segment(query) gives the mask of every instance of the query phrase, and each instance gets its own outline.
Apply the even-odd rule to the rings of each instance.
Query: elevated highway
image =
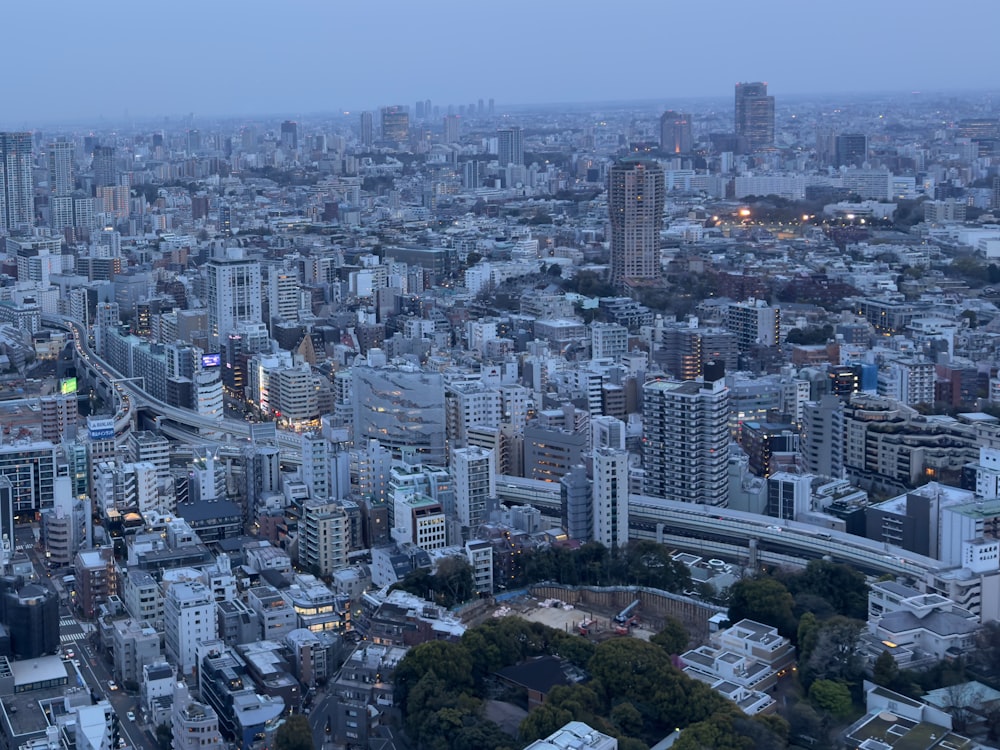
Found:
[[[135,412],[140,408],[146,408],[158,415],[164,428],[170,428],[162,422],[170,422],[189,429],[181,433],[172,430],[174,435],[190,442],[206,444],[249,440],[251,424],[247,422],[226,417],[215,419],[181,407],[173,406],[153,397],[140,386],[137,379],[127,377],[113,368],[90,347],[87,328],[78,321],[60,316],[42,315],[44,325],[70,330],[79,362],[95,380],[103,384],[105,392],[115,398],[119,404],[115,417],[116,435],[122,442],[132,428]],[[295,432],[278,431],[278,444],[284,461],[295,463],[301,460],[301,439]],[[226,438],[222,441],[213,436],[220,433]]]

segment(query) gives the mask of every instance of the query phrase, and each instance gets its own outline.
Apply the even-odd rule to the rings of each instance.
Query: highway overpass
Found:
[[[241,441],[250,440],[250,422],[229,418],[215,419],[185,408],[170,405],[153,397],[139,386],[138,379],[128,378],[114,369],[90,347],[87,329],[81,322],[61,316],[42,315],[44,325],[70,330],[79,362],[96,381],[103,383],[105,392],[117,400],[120,405],[115,417],[117,438],[123,442],[132,428],[136,410],[140,408],[148,409],[159,416],[162,422],[166,421],[198,432],[186,432],[178,436],[190,442],[213,444],[221,442],[210,435],[216,432]],[[292,464],[301,461],[301,439],[297,433],[278,430],[278,445],[282,452],[282,460]],[[209,435],[201,435],[202,430]]]

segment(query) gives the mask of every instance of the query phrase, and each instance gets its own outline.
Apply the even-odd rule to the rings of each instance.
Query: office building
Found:
[[[381,108],[381,124],[382,140],[397,143],[408,141],[409,136],[409,115],[406,107],[397,105]]]
[[[282,146],[293,151],[298,149],[299,143],[299,129],[298,122],[287,120],[281,123],[280,130],[280,137]]]
[[[704,380],[679,382],[664,380],[651,381],[643,386],[643,493],[651,496],[686,502],[725,506],[728,500],[729,393],[720,367],[707,365]]]
[[[868,139],[866,134],[844,133],[836,136],[834,151],[834,166],[862,167],[868,158]]]
[[[610,169],[608,197],[611,233],[611,281],[615,286],[620,287],[634,280],[655,279],[660,276],[659,232],[661,227],[665,200],[664,174],[662,168],[654,162],[631,159],[618,162]]]
[[[665,111],[660,119],[660,148],[662,152],[670,154],[686,154],[692,152],[693,142],[691,120],[691,115],[673,111]]]
[[[459,141],[460,123],[460,118],[455,115],[448,115],[444,117],[443,126],[443,139],[446,144],[456,143]]]
[[[374,120],[373,113],[369,111],[363,111],[360,116],[360,142],[363,148],[370,148],[374,141]]]
[[[462,187],[468,190],[472,190],[480,187],[480,176],[479,161],[472,159],[465,162],[462,166]]]
[[[520,165],[524,165],[523,130],[517,126],[498,130],[498,162],[501,167],[505,167],[511,164]]]
[[[32,226],[34,222],[34,203],[32,169],[32,137],[30,132],[1,132],[0,137],[0,229],[7,231]]]
[[[92,165],[94,188],[113,187],[117,185],[115,161],[115,151],[114,147],[108,146],[96,146],[93,152]]]
[[[445,399],[443,378],[440,373],[426,372],[412,366],[401,365],[380,367],[355,366],[351,370],[353,380],[354,408],[354,446],[365,446],[370,439],[377,439],[380,445],[393,451],[396,456],[411,455],[428,464],[445,465]]]
[[[253,324],[262,322],[262,280],[259,262],[245,258],[238,249],[231,249],[228,257],[211,259],[206,265],[208,285],[208,313],[210,333],[218,341],[226,338],[242,324]]]
[[[39,441],[25,444],[0,445],[0,475],[9,479],[13,489],[13,506],[15,515],[32,515],[39,511],[53,506],[56,456],[55,446],[50,441]]]
[[[750,150],[755,151],[773,147],[775,134],[774,97],[767,94],[767,84],[763,82],[737,83],[735,89],[735,132],[738,137],[744,137]]]

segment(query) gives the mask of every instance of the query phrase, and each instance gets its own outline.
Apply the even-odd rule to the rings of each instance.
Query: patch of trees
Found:
[[[669,548],[649,540],[635,540],[613,554],[611,550],[596,542],[588,543],[575,550],[559,547],[551,547],[526,554],[521,570],[520,585],[540,581],[554,581],[566,585],[637,585],[677,592],[691,588],[691,579],[687,567],[671,558]]]
[[[809,326],[802,329],[798,328],[794,328],[790,330],[786,338],[787,343],[791,344],[806,345],[813,345],[824,344],[833,338],[833,327],[829,324],[821,326]]]
[[[867,618],[868,585],[863,575],[847,565],[821,560],[812,560],[801,572],[775,571],[771,574],[762,574],[739,581],[730,588],[729,617],[732,622],[747,618],[776,627],[781,634],[791,639],[794,644],[798,642],[799,619],[807,613],[813,614],[818,620],[826,620],[836,615],[861,621]]]
[[[314,742],[308,718],[302,714],[294,714],[287,717],[276,732],[274,746],[276,750],[314,750]]]
[[[616,290],[602,275],[592,271],[581,271],[569,279],[565,280],[562,286],[564,291],[576,293],[588,297],[608,297],[616,295]]]
[[[622,750],[643,750],[678,728],[690,727],[691,738],[680,749],[707,747],[746,749],[787,747],[788,726],[774,717],[750,719],[708,686],[687,677],[674,666],[666,648],[629,637],[611,640],[595,646],[584,638],[510,617],[490,621],[467,632],[459,643],[431,642],[412,649],[398,666],[395,674],[397,703],[403,707],[406,731],[420,750],[472,750],[476,748],[518,748],[555,731],[571,720],[583,721],[601,732],[617,737]],[[556,687],[522,722],[516,739],[505,734],[498,725],[482,717],[488,677],[498,669],[541,655],[557,655],[588,671],[589,682]]]
[[[473,598],[476,594],[471,565],[464,559],[454,556],[445,558],[439,562],[436,572],[432,574],[427,568],[419,568],[406,575],[403,580],[393,586],[393,588],[409,592],[447,608],[463,603]]]

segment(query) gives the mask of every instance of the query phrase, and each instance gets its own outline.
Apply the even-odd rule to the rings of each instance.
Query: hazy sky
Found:
[[[1000,20],[1000,0],[968,0],[943,4],[936,0],[705,0],[624,0],[200,0],[50,0],[46,2],[5,2],[1,56],[5,70],[0,122],[27,127],[49,121],[155,115],[298,114],[362,108],[427,99],[439,104],[461,104],[494,97],[498,104],[648,99],[669,103],[672,97],[729,96],[738,80],[767,80],[772,94],[961,90],[997,88],[995,52],[989,38]]]

